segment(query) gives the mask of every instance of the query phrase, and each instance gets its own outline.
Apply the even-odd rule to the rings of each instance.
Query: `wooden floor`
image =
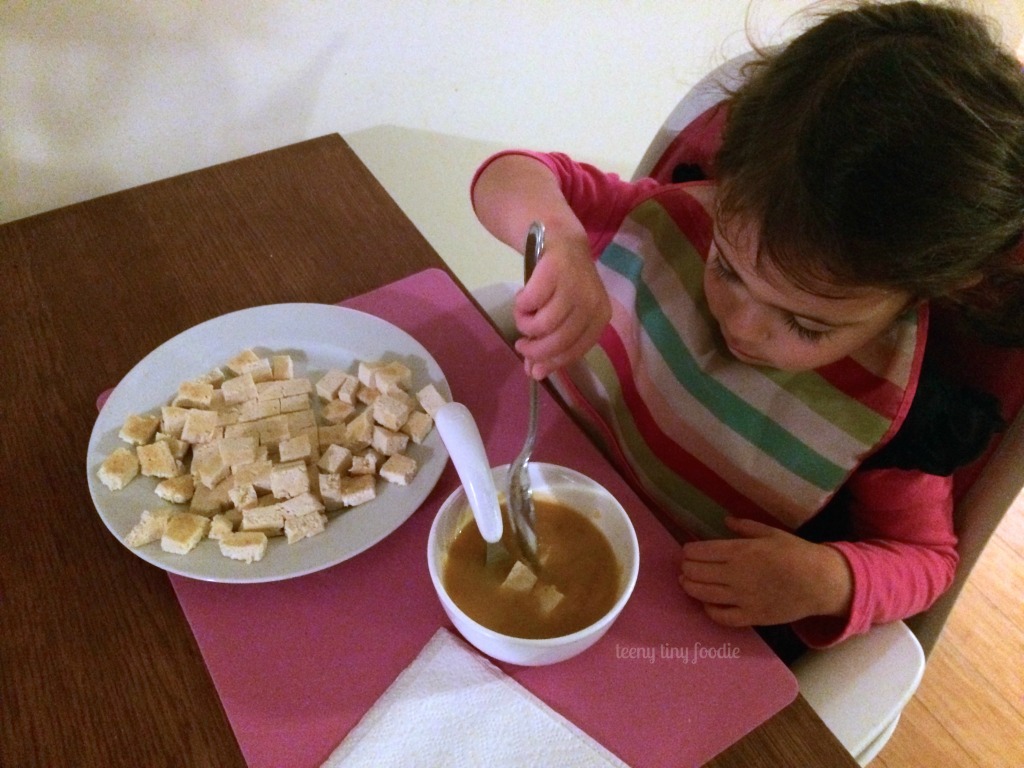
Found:
[[[957,601],[943,633],[930,656],[921,685],[902,715],[895,734],[880,754],[871,764],[871,768],[913,768],[939,766],[946,768],[1019,768],[1024,765],[1024,495],[1020,496],[983,553]]]

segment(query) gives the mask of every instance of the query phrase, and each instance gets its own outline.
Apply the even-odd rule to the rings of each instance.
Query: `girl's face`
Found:
[[[886,330],[912,301],[905,292],[867,287],[827,286],[827,296],[808,292],[794,284],[766,262],[757,264],[758,240],[756,227],[745,225],[735,218],[724,233],[716,226],[704,276],[704,290],[711,313],[718,323],[726,345],[736,358],[746,363],[793,371],[814,369],[843,358]]]

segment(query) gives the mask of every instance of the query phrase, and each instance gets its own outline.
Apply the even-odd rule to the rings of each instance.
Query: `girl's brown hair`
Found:
[[[714,169],[720,185],[720,214],[752,216],[761,225],[761,255],[807,287],[821,282],[894,288],[920,299],[954,301],[994,339],[1024,344],[1024,76],[1019,62],[999,46],[981,19],[958,8],[915,2],[889,4],[866,3],[826,16],[779,51],[765,52],[750,68],[747,80],[730,98],[729,115]]]

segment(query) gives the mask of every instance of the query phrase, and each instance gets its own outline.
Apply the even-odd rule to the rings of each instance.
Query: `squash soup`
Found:
[[[524,567],[518,545],[507,521],[507,511],[503,506],[504,528],[502,541],[512,556],[508,561],[486,565],[486,544],[472,518],[460,530],[449,549],[443,572],[444,589],[460,609],[479,624],[502,634],[524,638],[551,638],[571,634],[597,621],[611,609],[619,595],[621,568],[606,537],[585,515],[552,499],[537,495],[535,499],[537,537],[539,544],[540,573],[533,574]]]

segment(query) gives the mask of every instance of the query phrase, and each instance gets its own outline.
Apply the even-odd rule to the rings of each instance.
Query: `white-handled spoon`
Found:
[[[497,490],[480,433],[471,412],[465,405],[457,402],[450,402],[439,408],[434,417],[435,424],[449,454],[464,489],[478,528],[488,547],[487,562],[491,563],[510,555],[500,542],[503,530],[503,524]]]

